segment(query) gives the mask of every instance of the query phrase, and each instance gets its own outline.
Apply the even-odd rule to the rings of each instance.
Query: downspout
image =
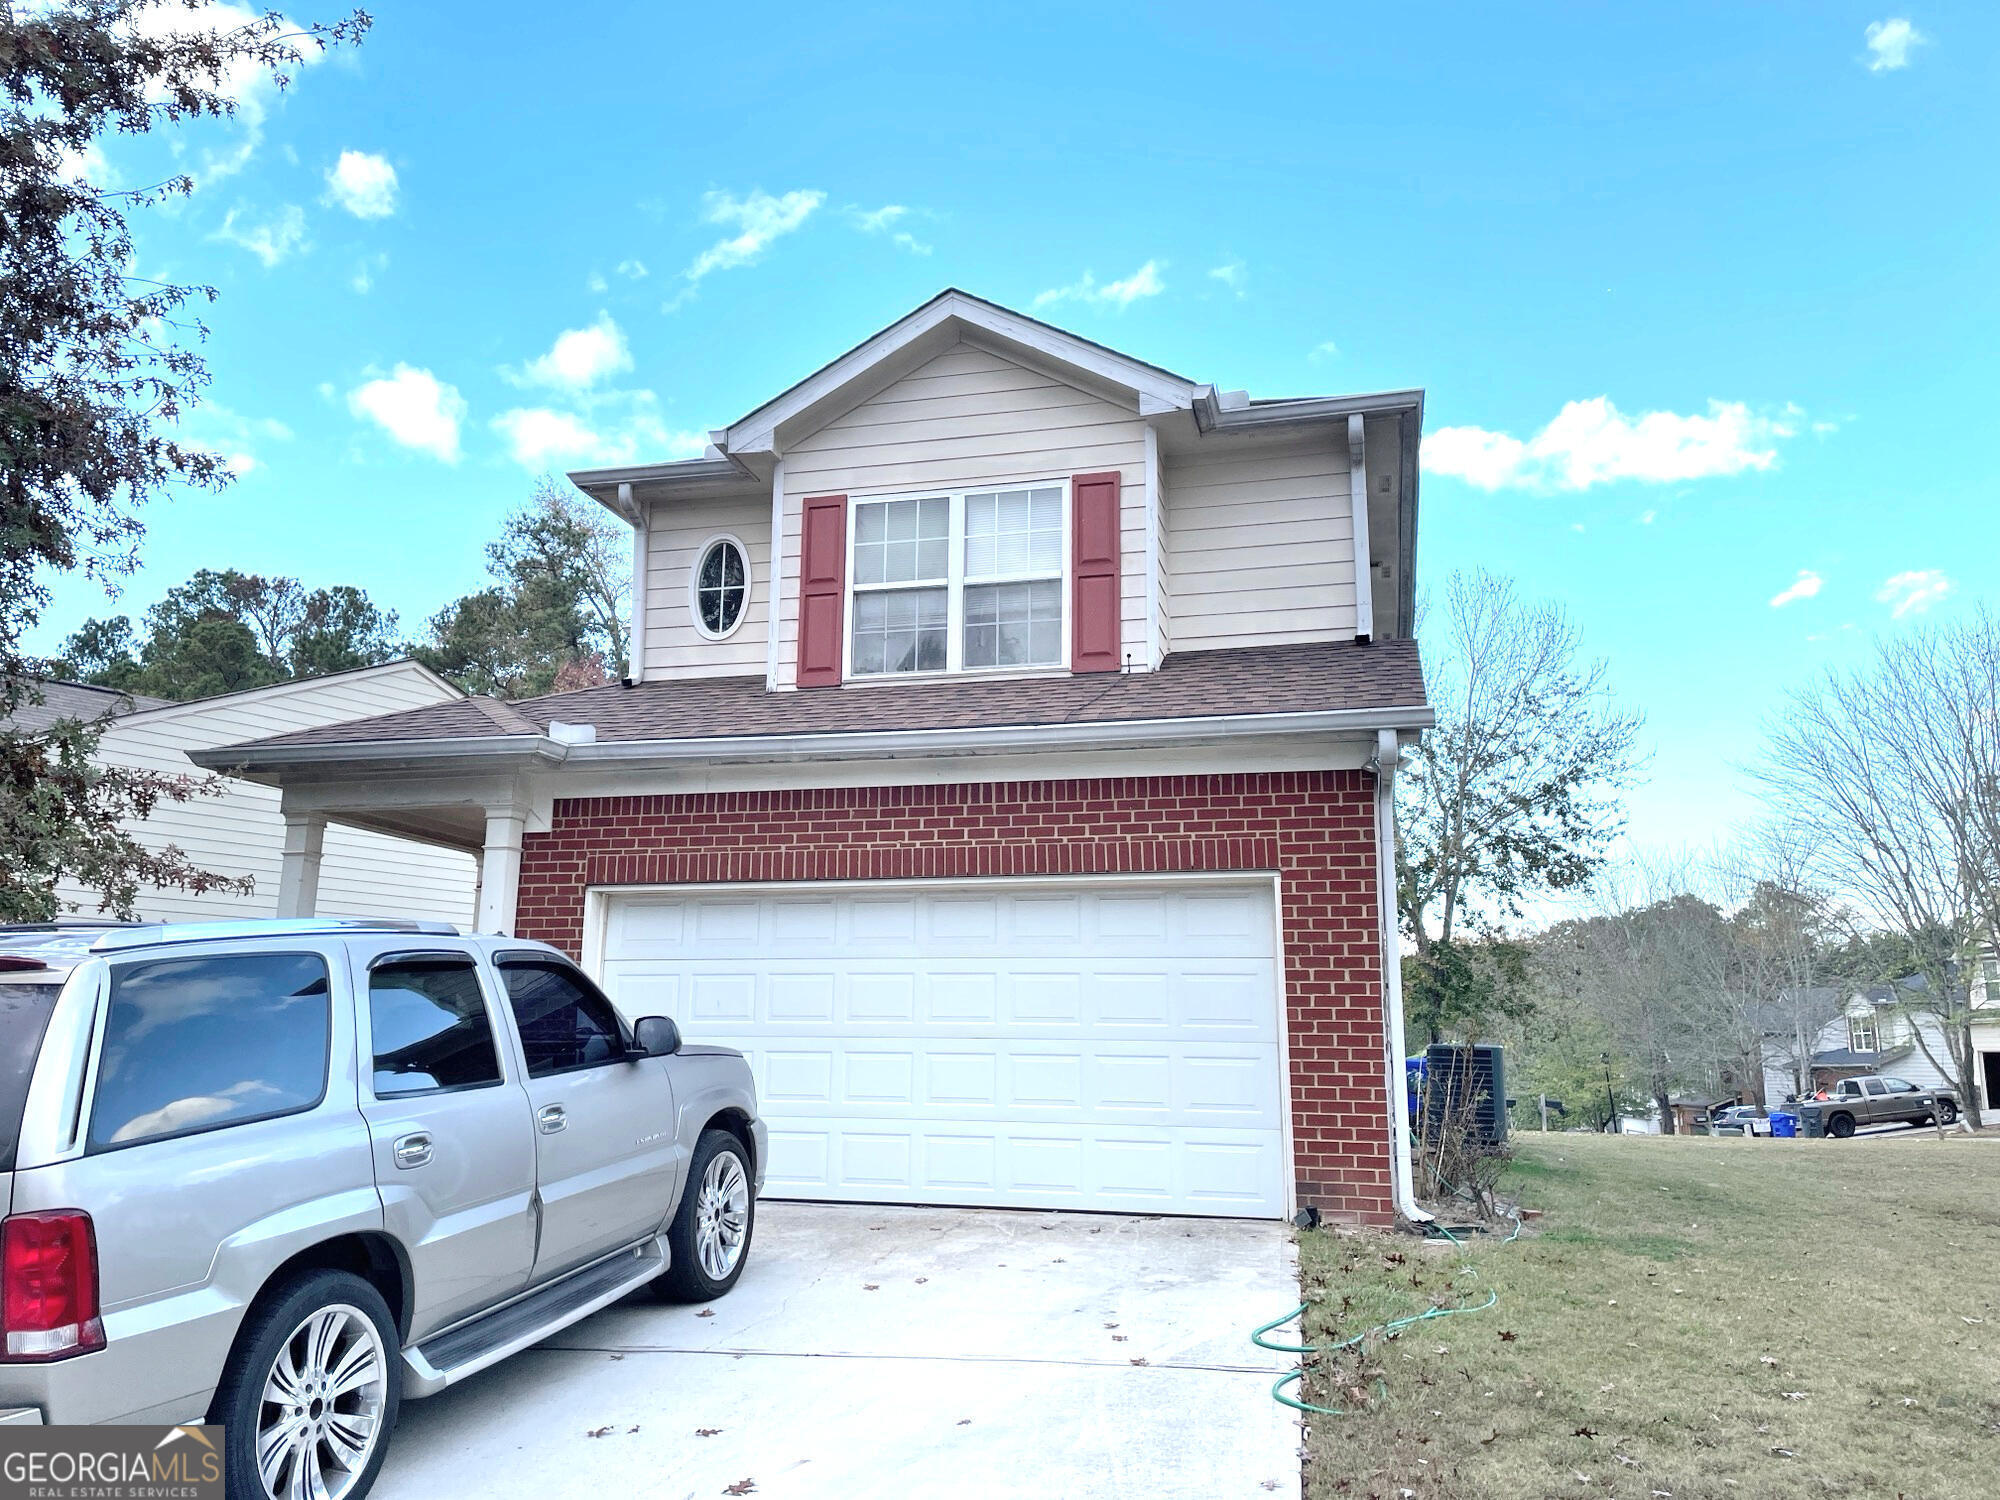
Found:
[[[1407,1093],[1403,1003],[1395,879],[1395,842],[1393,804],[1393,783],[1401,752],[1397,731],[1383,728],[1378,731],[1377,750],[1369,765],[1375,774],[1376,824],[1380,924],[1379,941],[1384,977],[1384,1012],[1386,1067],[1389,1098],[1388,1121],[1392,1136],[1391,1171],[1393,1196],[1397,1210],[1413,1224],[1433,1223],[1434,1216],[1417,1205],[1414,1195],[1411,1132]]]

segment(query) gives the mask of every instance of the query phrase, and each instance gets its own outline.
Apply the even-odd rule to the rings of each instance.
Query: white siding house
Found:
[[[103,762],[181,775],[204,776],[186,752],[372,715],[458,700],[462,693],[414,661],[405,661],[188,702],[142,707],[109,722],[97,753]],[[177,846],[201,868],[254,880],[252,893],[141,891],[138,912],[147,920],[177,921],[275,917],[286,830],[278,790],[236,777],[224,777],[222,794],[163,804],[131,831],[150,847]],[[331,823],[325,830],[319,889],[319,914],[329,916],[391,916],[436,919],[470,926],[474,912],[476,861],[462,851]],[[64,882],[57,890],[66,907],[94,913],[97,897],[82,886]]]

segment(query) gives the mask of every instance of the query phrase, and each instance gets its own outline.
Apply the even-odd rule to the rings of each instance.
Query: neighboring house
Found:
[[[110,712],[96,752],[100,762],[183,775],[205,776],[189,755],[250,737],[305,730],[370,714],[464,701],[464,694],[414,661],[404,661],[185,702],[122,695],[107,689],[53,682],[37,684],[45,703],[25,706],[14,718],[26,728],[41,728],[61,717],[93,719]],[[276,789],[231,776],[220,795],[162,802],[130,831],[149,846],[177,845],[201,869],[254,880],[251,894],[141,889],[137,905],[147,920],[177,921],[269,917],[279,913],[286,826]],[[426,917],[470,925],[474,917],[476,862],[461,849],[340,823],[324,827],[318,847],[301,841],[292,863],[302,871],[308,856],[317,858],[317,910],[325,915]],[[58,885],[59,899],[88,913],[97,910],[98,894],[70,881]],[[422,830],[403,827],[396,832],[422,838]]]
[[[1852,992],[1840,1003],[1837,990],[1823,989],[1811,993],[1839,1004],[1839,1011],[1813,1035],[1809,1051],[1802,1053],[1787,1035],[1765,1035],[1764,1080],[1766,1103],[1812,1093],[1844,1078],[1878,1072],[1900,1077],[1923,1088],[1956,1087],[1948,1043],[1938,1018],[1920,1007],[1927,987],[1921,976],[1912,976],[1893,985]]]
[[[1306,1206],[1352,1221],[1386,1222],[1409,1193],[1386,772],[1430,720],[1412,634],[1421,392],[1260,402],[1199,383],[958,291],[947,291],[718,432],[704,457],[570,476],[635,529],[634,675],[627,683],[511,703],[473,699],[204,753],[280,787],[295,842],[332,817],[449,839],[484,859],[480,927],[549,941],[580,957],[629,1015],[672,1014],[691,1038],[740,1046],[751,1056],[772,1134],[768,1192],[779,1197],[1185,1212],[1275,1218]],[[303,870],[295,912],[314,910]]]
[[[1973,970],[1970,986],[1971,1040],[1977,1059],[1975,1080],[1980,1092],[1980,1107],[1983,1112],[2000,1112],[2000,954],[1989,948],[1983,951]]]

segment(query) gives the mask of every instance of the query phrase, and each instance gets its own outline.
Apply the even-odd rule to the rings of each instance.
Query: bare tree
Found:
[[[1398,905],[1416,950],[1417,983],[1410,988],[1411,1018],[1435,1032],[1442,1018],[1476,1009],[1459,990],[1497,990],[1453,949],[1468,935],[1493,936],[1498,923],[1523,916],[1527,903],[1547,893],[1578,889],[1587,882],[1624,823],[1620,793],[1634,779],[1640,717],[1613,704],[1604,662],[1581,660],[1579,634],[1558,606],[1520,600],[1512,581],[1479,570],[1450,575],[1435,630],[1420,621],[1429,656],[1429,695],[1438,717],[1398,779]]]
[[[1758,1102],[1766,1103],[1763,1066],[1767,1049],[1787,1068],[1793,1093],[1803,1096],[1811,1091],[1811,1060],[1826,1026],[1841,1013],[1846,992],[1830,982],[1828,956],[1839,943],[1846,913],[1811,878],[1808,853],[1781,828],[1765,828],[1749,840],[1719,849],[1712,863],[1716,884],[1730,913],[1732,993],[1747,1046],[1746,1059],[1754,1068]]]
[[[1818,874],[1850,896],[1868,919],[1905,939],[1912,967],[1926,982],[1907,1008],[1934,1016],[1950,1055],[1932,1062],[1954,1077],[1970,1126],[1981,1125],[1968,991],[1958,980],[2000,928],[2000,621],[1984,606],[1959,625],[1917,628],[1878,646],[1874,660],[1793,693],[1768,729],[1768,751],[1752,771],[1766,788],[1775,811],[1812,851]],[[1912,1033],[1929,1055],[1921,1024]]]

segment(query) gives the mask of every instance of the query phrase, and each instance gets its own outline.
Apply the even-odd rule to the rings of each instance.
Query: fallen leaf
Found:
[[[1107,1322],[1102,1326],[1108,1330],[1115,1329],[1121,1326],[1120,1324]]]
[[[1515,1342],[1517,1338],[1516,1332],[1503,1330],[1497,1333],[1497,1337],[1504,1342]]]
[[[1778,1364],[1778,1360],[1773,1357],[1767,1356],[1760,1356],[1759,1363],[1768,1367],[1774,1367]]]
[[[929,1278],[925,1277],[917,1277],[914,1284],[921,1285],[926,1284]]]
[[[713,1309],[703,1309],[696,1314],[697,1317],[704,1318],[711,1318],[716,1315]]]
[[[970,1425],[972,1419],[961,1419],[956,1425],[961,1426]]]
[[[1637,1460],[1622,1454],[1614,1454],[1614,1457],[1619,1464],[1629,1467],[1638,1467],[1639,1465]]]
[[[1146,1358],[1140,1357],[1131,1358],[1129,1363],[1134,1366],[1146,1366],[1149,1362]]]
[[[1593,1439],[1597,1435],[1596,1431],[1586,1426],[1579,1426],[1572,1435],[1589,1439]]]
[[[720,1433],[723,1429],[703,1428],[695,1429],[695,1435],[702,1438],[711,1437]]]
[[[633,1425],[627,1429],[628,1435],[637,1433],[641,1428],[637,1425]]]
[[[1111,1341],[1118,1342],[1124,1342],[1129,1341],[1129,1336],[1118,1334],[1114,1334]]]
[[[1784,1399],[1791,1400],[1801,1400],[1807,1398],[1808,1393],[1801,1391],[1788,1391],[1783,1393]]]
[[[756,1491],[755,1479],[745,1478],[725,1487],[721,1493],[730,1496],[741,1496],[750,1495]]]
[[[879,1284],[864,1284],[862,1290],[871,1292],[879,1289]]]
[[[1479,1440],[1481,1445],[1489,1445],[1497,1441],[1499,1435],[1497,1428],[1487,1436]]]
[[[596,1439],[601,1438],[612,1431],[611,1426],[603,1426],[588,1431],[586,1435],[591,1438]]]

